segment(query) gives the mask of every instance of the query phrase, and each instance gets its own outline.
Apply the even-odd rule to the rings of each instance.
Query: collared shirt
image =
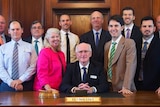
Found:
[[[37,57],[34,47],[29,43],[22,41],[22,39],[18,41],[18,52],[19,64],[18,62],[19,70],[19,76],[20,76],[19,78],[22,82],[30,80],[32,76],[35,72],[36,66]],[[10,85],[13,80],[11,79],[12,75],[12,59],[13,51],[15,42],[16,41],[12,40],[11,41],[5,44],[0,47],[0,77],[2,81],[6,83],[10,86]]]
[[[70,43],[70,62],[72,63],[76,61],[77,61],[75,50],[76,45],[80,44],[79,43],[79,39],[78,35],[76,35],[72,33],[69,31],[68,34],[69,39]],[[67,57],[66,54],[66,45],[67,47],[66,38],[66,32],[62,30],[60,31],[61,37],[61,49],[62,51],[65,55],[65,61]]]
[[[115,49],[116,50],[119,42],[122,36],[121,34],[116,40],[116,41],[111,40],[111,43],[108,55],[108,58],[110,58],[110,52],[113,44],[112,43],[112,42],[116,42]]]
[[[147,50],[154,36],[153,34],[152,37],[147,40],[146,41],[143,37],[143,41],[142,46],[143,48],[144,42],[145,42],[149,43],[147,45]]]
[[[35,40],[38,40],[37,45],[38,43],[38,50],[40,54],[41,49],[45,48],[44,47],[44,44],[41,36],[39,39],[34,39],[36,38],[32,37],[32,45],[35,46]]]
[[[95,31],[93,28],[94,38],[96,44],[96,33],[98,32],[100,34],[98,36],[99,38],[100,41],[100,37],[102,30],[101,28],[99,31],[96,31]]]
[[[84,66],[80,63],[79,63],[81,75],[81,80],[83,80],[83,78],[84,70],[81,68],[85,67],[86,69],[86,73],[88,73],[89,62],[86,66]]]
[[[131,33],[134,25],[132,22],[132,24],[127,26],[125,24],[124,28],[125,34],[125,39],[127,35],[127,31],[128,27],[130,30],[130,34],[129,34],[131,37]]]

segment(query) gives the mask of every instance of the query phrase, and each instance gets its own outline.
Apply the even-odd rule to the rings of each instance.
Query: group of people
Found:
[[[152,17],[148,16],[142,18],[140,28],[134,24],[135,17],[133,8],[129,7],[125,7],[122,11],[122,15],[114,15],[109,18],[108,23],[108,30],[104,30],[102,27],[104,23],[103,13],[97,11],[91,12],[90,21],[92,28],[89,32],[85,33],[79,37],[70,31],[70,27],[72,23],[70,16],[67,14],[62,14],[60,17],[59,23],[61,30],[54,28],[48,28],[44,36],[44,29],[42,24],[38,21],[34,21],[31,25],[31,36],[22,39],[23,29],[22,24],[15,20],[9,23],[8,33],[10,34],[11,38],[7,39],[1,43],[0,50],[0,77],[1,81],[0,86],[0,92],[9,91],[27,91],[36,90],[34,91],[42,90],[57,91],[69,93],[76,93],[77,90],[87,90],[87,93],[98,93],[114,91],[124,94],[131,94],[139,90],[152,90],[159,94],[160,94],[160,57],[158,56],[160,53],[160,46],[159,31],[155,32],[156,30],[154,19]],[[0,36],[4,37],[4,29],[1,31],[5,26],[5,21],[4,17],[0,15]],[[158,15],[156,25],[160,25],[160,18]],[[18,53],[14,50],[18,50]],[[13,60],[17,57],[15,61]]]

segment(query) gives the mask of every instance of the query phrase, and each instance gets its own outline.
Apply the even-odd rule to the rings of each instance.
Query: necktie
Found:
[[[144,58],[147,51],[147,48],[148,42],[145,41],[143,44],[142,53],[142,58]]]
[[[16,42],[14,46],[13,52],[12,65],[12,79],[15,80],[19,78],[18,64],[18,43]]]
[[[112,78],[112,61],[114,57],[115,52],[115,48],[116,42],[113,42],[112,45],[110,52],[110,55],[108,67],[108,74],[107,72],[108,76],[108,79],[111,80]]]
[[[139,81],[142,81],[143,79],[143,61],[145,57],[147,50],[148,41],[147,43],[146,40],[143,44],[143,47],[141,53],[141,67],[139,75]]]
[[[4,44],[1,34],[0,37],[0,45]]]
[[[66,51],[67,57],[67,64],[70,63],[70,43],[68,35],[68,33],[66,33],[66,41],[67,45],[66,49],[67,53]]]
[[[99,42],[99,32],[96,32],[96,46],[98,46]]]
[[[127,30],[126,37],[126,38],[130,38],[130,29],[128,27],[127,29],[126,32]]]
[[[86,71],[86,67],[82,67],[83,71],[83,78],[82,80],[85,84],[86,82],[86,75],[87,75]]]
[[[34,41],[35,43],[35,49],[38,56],[39,51],[37,42],[38,43],[40,41],[36,40]]]

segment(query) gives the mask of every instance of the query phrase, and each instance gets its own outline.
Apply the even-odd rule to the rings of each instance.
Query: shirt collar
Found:
[[[97,31],[98,33],[101,34],[102,30],[103,29],[97,30],[99,31],[94,30],[93,28],[93,32],[95,35]]]
[[[88,69],[90,62],[87,62],[89,63],[85,66],[84,66],[79,62],[80,69],[82,69],[82,67],[86,67]]]
[[[154,36],[153,34],[150,39],[149,37],[148,41],[147,39],[146,41],[143,37],[143,44],[145,41],[148,42],[148,44],[150,44]]]
[[[111,43],[114,42],[116,42],[118,44],[122,36],[121,34],[116,40],[117,41],[113,41],[112,39]]]
[[[20,41],[17,41],[18,44],[20,45],[22,43],[22,39],[18,40]],[[16,40],[15,42],[12,38],[11,42],[14,44],[16,43]]]
[[[125,25],[124,28],[125,32],[129,27],[130,31],[133,29],[134,23],[129,24],[131,25]]]
[[[70,31],[66,32],[65,31],[61,29],[60,32],[64,35],[66,35],[66,33],[70,34]]]

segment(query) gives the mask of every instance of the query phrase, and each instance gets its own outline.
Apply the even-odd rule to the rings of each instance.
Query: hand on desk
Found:
[[[94,91],[93,87],[90,87],[88,83],[82,83],[77,86],[79,87],[72,87],[74,88],[70,91],[73,93],[77,92],[75,91],[78,90],[87,90],[87,93],[93,93],[93,89]]]
[[[122,90],[118,91],[118,93],[127,94],[133,94],[133,92],[123,87]]]
[[[156,93],[160,94],[160,86],[156,91]]]
[[[11,83],[11,87],[18,91],[22,91],[23,89],[22,81],[18,79],[17,80],[13,80]]]

